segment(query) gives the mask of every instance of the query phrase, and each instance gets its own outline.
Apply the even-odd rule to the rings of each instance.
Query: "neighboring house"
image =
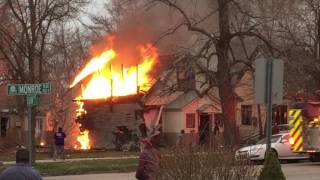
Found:
[[[176,92],[170,95],[166,96],[154,96],[147,98],[144,104],[145,108],[144,118],[146,124],[149,128],[159,124],[164,135],[167,143],[172,145],[175,144],[181,131],[184,130],[189,143],[200,143],[204,144],[209,143],[210,138],[213,134],[213,131],[215,123],[214,122],[219,120],[221,112],[218,102],[215,102],[207,96],[199,97],[195,91],[191,90],[187,92]],[[194,136],[198,138],[192,137]]]
[[[217,93],[217,89],[213,90],[208,93],[202,94],[201,81],[204,77],[198,74],[198,70],[195,64],[193,64],[187,58],[183,58],[174,63],[171,68],[167,69],[160,77],[143,99],[144,109],[144,118],[147,127],[152,128],[159,124],[168,144],[175,144],[181,131],[184,130],[189,142],[194,141],[191,143],[208,143],[213,133],[215,124],[222,126],[223,124],[221,118],[221,110]]]
[[[261,129],[263,135],[265,130],[266,120],[266,114],[267,112],[266,105],[261,104],[261,105],[256,104],[254,98],[254,79],[253,72],[246,72],[238,84],[235,90],[238,95],[242,98],[242,101],[238,103],[237,108],[238,109],[237,116],[237,125],[239,126],[241,138],[245,139],[259,134]],[[288,124],[287,115],[287,111],[289,107],[291,107],[294,102],[292,97],[284,96],[283,99],[283,104],[273,105],[273,110],[272,117],[273,121],[279,124]]]
[[[14,147],[18,145],[22,145],[27,146],[28,142],[27,141],[28,121],[27,117],[27,113],[19,113],[19,106],[21,106],[22,96],[7,96],[7,84],[1,84],[0,87],[0,144],[0,148],[7,148]],[[39,113],[36,118],[35,127],[35,131],[36,145],[39,145],[44,129],[44,116],[42,116]]]
[[[174,63],[171,68],[164,72],[150,90],[143,100],[145,107],[145,111],[144,116],[147,127],[155,126],[155,124],[160,124],[167,141],[169,144],[173,144],[176,140],[181,130],[185,130],[186,134],[190,134],[191,131],[196,133],[200,138],[204,138],[204,134],[213,134],[215,124],[219,125],[220,134],[223,130],[223,122],[220,101],[217,87],[202,95],[203,88],[201,80],[205,80],[204,74],[199,73],[199,68],[190,60],[183,58]],[[261,133],[264,134],[266,119],[266,105],[259,105],[254,102],[254,82],[253,73],[248,71],[242,75],[234,91],[237,95],[236,116],[236,125],[240,135],[240,140],[244,140],[253,136],[257,136]],[[287,110],[290,106],[292,101],[284,97],[283,104],[273,106],[273,120],[279,124],[287,124]],[[208,68],[214,69],[214,65]]]
[[[18,110],[17,106],[18,98],[13,96],[8,96],[7,93],[7,85],[5,84],[1,84],[3,85],[0,85],[0,135],[0,148],[2,148],[11,147],[24,142],[24,130],[26,126],[25,122],[20,120],[22,119],[18,117]]]

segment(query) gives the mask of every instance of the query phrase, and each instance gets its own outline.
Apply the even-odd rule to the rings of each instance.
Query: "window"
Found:
[[[139,120],[143,119],[144,112],[142,111],[144,110],[135,110],[135,120]]]
[[[186,115],[186,128],[195,128],[195,113],[189,113],[187,114]]]
[[[43,126],[42,119],[40,118],[36,118],[36,122],[35,127],[36,125],[35,130],[36,136],[42,135],[41,134],[41,133],[43,130]]]
[[[190,67],[180,65],[177,69],[177,79],[178,89],[181,90],[187,90],[194,89],[195,87],[195,74],[194,70]]]
[[[241,115],[242,125],[251,125],[252,123],[252,106],[250,105],[242,105],[241,108]]]
[[[273,115],[272,117],[273,121],[277,122],[277,124],[287,124],[287,106],[285,105],[277,105],[279,106],[274,106],[273,109]]]
[[[9,119],[7,118],[2,117],[0,123],[0,133],[1,137],[5,137],[7,133],[7,129],[9,129]]]

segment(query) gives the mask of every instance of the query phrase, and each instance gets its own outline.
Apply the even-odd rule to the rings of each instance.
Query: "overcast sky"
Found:
[[[90,23],[90,19],[89,16],[92,15],[97,15],[107,13],[104,9],[103,5],[104,3],[110,1],[108,0],[91,0],[91,2],[87,7],[83,8],[83,12],[84,11],[80,16],[81,20],[86,23]]]

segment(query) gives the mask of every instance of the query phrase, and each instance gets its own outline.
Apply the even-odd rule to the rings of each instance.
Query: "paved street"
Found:
[[[282,164],[282,168],[284,172],[287,179],[288,180],[319,180],[320,174],[320,163],[304,162],[300,163],[296,163]],[[106,179],[115,180],[134,180],[134,173],[111,173],[107,174],[103,174],[85,175],[67,176],[53,177],[49,177],[43,178],[46,180],[85,180],[89,179],[100,180],[108,180]]]
[[[89,180],[87,179],[96,180],[131,180],[135,180],[134,175],[134,173],[110,173],[106,174],[101,174],[83,175],[68,176],[50,177],[45,177],[44,180]]]
[[[288,180],[319,180],[320,178],[320,162],[315,163],[309,162],[304,162],[302,163],[298,163],[282,164],[282,169],[287,179]]]

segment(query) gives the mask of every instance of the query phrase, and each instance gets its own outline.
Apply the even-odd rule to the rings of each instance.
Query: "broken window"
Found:
[[[9,119],[5,117],[2,117],[0,123],[1,128],[0,129],[0,133],[1,137],[5,137],[7,134],[7,129],[9,129]]]
[[[252,125],[252,105],[241,105],[241,117],[242,125]]]
[[[186,115],[186,128],[195,128],[195,113],[189,113],[187,114]]]

